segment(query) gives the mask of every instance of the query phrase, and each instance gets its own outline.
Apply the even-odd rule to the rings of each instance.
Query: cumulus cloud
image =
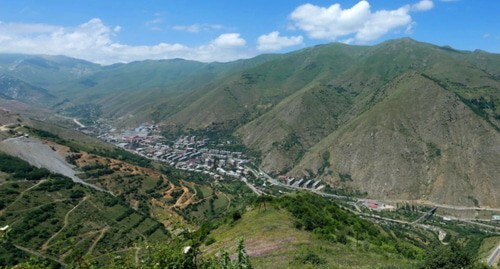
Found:
[[[121,26],[110,27],[106,25],[97,17],[75,27],[67,27],[44,24],[8,23],[0,22],[0,53],[21,53],[38,54],[65,55],[104,64],[120,62],[127,62],[146,59],[158,59],[183,58],[208,62],[213,61],[228,61],[251,56],[244,49],[246,42],[238,33],[231,33],[223,34],[204,45],[192,47],[177,43],[161,43],[154,45],[133,46],[114,41],[115,37],[121,29]]]
[[[191,25],[177,25],[172,27],[173,30],[190,32],[191,33],[197,33],[206,31],[217,30],[221,30],[225,28],[223,25],[217,24],[193,24]]]
[[[412,9],[418,11],[424,11],[432,9],[434,6],[434,5],[433,1],[429,0],[421,0],[421,1],[413,5],[412,4]]]
[[[412,24],[412,19],[410,13],[412,9],[424,10],[432,8],[432,1],[426,0],[422,0],[413,6],[409,5],[405,5],[395,10],[380,10],[372,12],[368,1],[362,0],[350,8],[343,9],[340,4],[334,4],[328,7],[323,7],[311,4],[305,4],[296,8],[289,16],[295,28],[305,31],[310,38],[317,39],[337,40],[338,38],[342,38],[348,42],[363,43],[375,40],[387,33],[402,28],[409,28]]]
[[[266,35],[262,35],[258,37],[257,44],[258,42],[257,49],[260,51],[277,51],[282,49],[288,47],[299,45],[303,43],[303,36],[294,36],[288,37],[284,36],[280,36],[280,34],[278,31],[274,31]]]
[[[211,42],[214,46],[224,48],[238,47],[245,46],[246,42],[243,38],[241,38],[239,33],[227,33],[221,35]]]

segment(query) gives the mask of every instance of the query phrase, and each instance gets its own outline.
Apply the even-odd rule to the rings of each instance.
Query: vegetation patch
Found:
[[[19,158],[0,152],[0,171],[11,174],[14,179],[40,180],[41,179],[49,176],[51,173],[50,171],[44,168],[39,168],[32,166],[28,163],[24,161]]]
[[[339,177],[342,183],[343,182],[349,182],[353,181],[352,176],[350,174],[346,173],[339,173]]]

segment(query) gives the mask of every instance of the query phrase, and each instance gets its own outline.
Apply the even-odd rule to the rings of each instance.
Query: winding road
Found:
[[[372,199],[366,199],[358,198],[347,196],[331,194],[320,191],[314,189],[310,189],[299,187],[290,186],[283,183],[273,178],[266,173],[260,169],[257,171],[247,166],[246,168],[250,170],[257,178],[264,177],[269,183],[286,188],[290,189],[303,190],[307,190],[319,195],[332,198],[346,200],[352,200],[362,202],[367,201]],[[457,206],[420,201],[414,201],[392,200],[384,200],[383,202],[393,203],[400,202],[410,202],[421,205],[430,206],[435,210],[435,208],[439,208],[459,210],[478,210],[485,211],[500,212],[500,208],[476,207]],[[495,230],[500,230],[500,227],[498,227],[460,218],[455,218],[455,220]],[[424,218],[427,214],[421,217]],[[498,252],[497,257],[500,256]],[[389,221],[391,219],[386,219]]]

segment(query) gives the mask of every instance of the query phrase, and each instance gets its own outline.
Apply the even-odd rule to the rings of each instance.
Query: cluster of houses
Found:
[[[161,145],[161,150],[157,150],[152,157],[157,160],[165,162],[181,170],[186,170],[192,172],[199,172],[207,174],[216,179],[221,179],[225,176],[241,179],[250,172],[243,165],[249,161],[242,152],[234,152],[225,150],[213,149],[208,148],[208,139],[199,139],[195,136],[185,136],[177,139],[172,145]]]
[[[199,138],[195,136],[184,136],[180,137],[174,141],[166,141],[164,137],[156,134],[158,130],[158,126],[154,125],[142,125],[132,130],[129,130],[117,135],[106,133],[99,136],[100,139],[113,143],[123,148],[127,149],[147,158],[163,162],[182,170],[207,174],[215,179],[222,179],[226,176],[239,179],[244,179],[249,172],[243,165],[249,161],[242,152],[235,152],[213,148],[208,138]]]

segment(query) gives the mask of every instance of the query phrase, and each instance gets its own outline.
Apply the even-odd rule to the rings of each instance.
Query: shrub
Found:
[[[0,152],[0,171],[2,171],[11,174],[15,178],[20,179],[35,180],[39,180],[43,178],[47,177],[52,174],[50,171],[44,168],[39,168],[32,166],[27,162],[19,158],[5,154]]]
[[[315,253],[311,251],[306,251],[306,253],[300,254],[294,258],[294,260],[296,263],[303,264],[310,264],[316,266],[327,263],[326,262],[326,260]]]
[[[77,199],[81,198],[85,196],[85,192],[81,190],[75,190],[71,192],[70,197],[72,199]]]
[[[232,219],[233,221],[237,221],[238,220],[242,218],[240,217],[242,217],[240,212],[238,211],[234,211],[232,214]]]

